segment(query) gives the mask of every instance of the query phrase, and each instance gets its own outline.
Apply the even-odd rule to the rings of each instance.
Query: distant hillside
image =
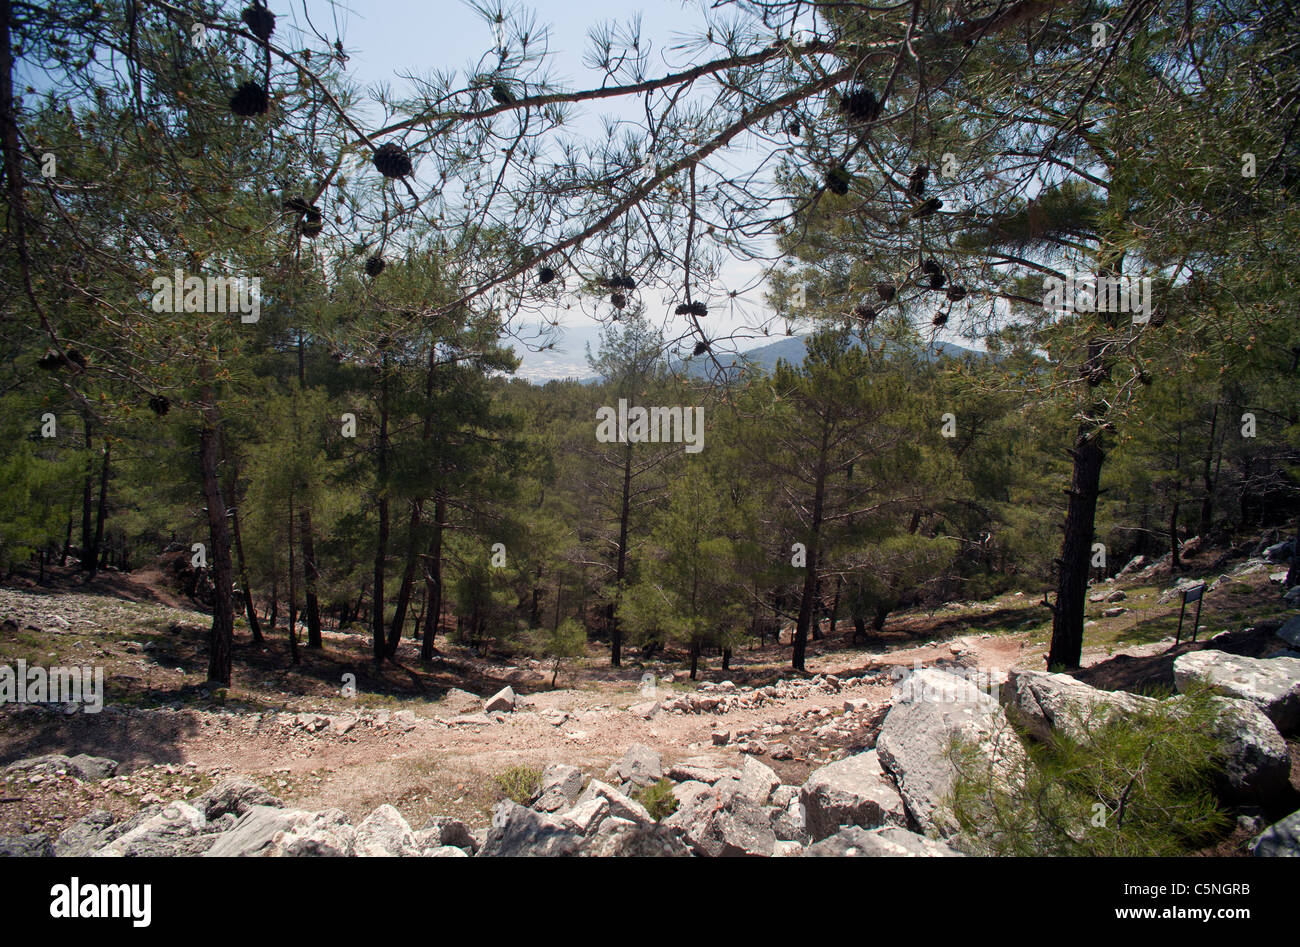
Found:
[[[801,363],[805,356],[807,334],[782,337],[777,341],[739,353],[718,354],[717,361],[726,369],[732,369],[744,363],[759,367],[765,374],[773,371],[779,361],[784,360],[793,364]],[[933,359],[945,356],[957,358],[968,355],[986,357],[988,354],[943,341],[936,341],[931,350]],[[684,370],[693,377],[709,377],[715,370],[712,361],[706,358],[693,358],[684,363]],[[856,347],[863,344],[854,336],[851,340]]]
[[[550,380],[572,378],[584,382],[596,381],[586,361],[586,348],[589,344],[594,351],[599,345],[600,326],[577,326],[564,329],[554,349],[541,352],[520,351],[522,347],[516,345],[516,352],[522,355],[522,364],[515,376],[539,384]],[[807,333],[786,337],[739,352],[718,353],[718,361],[728,370],[735,368],[743,362],[757,366],[763,373],[770,373],[781,359],[795,364],[803,362]],[[714,372],[713,362],[705,357],[685,360],[672,360],[673,367],[697,378],[708,377]],[[931,350],[935,358],[942,356],[960,357],[969,354],[982,355],[986,354],[954,344],[940,341]],[[854,345],[862,344],[854,337]]]

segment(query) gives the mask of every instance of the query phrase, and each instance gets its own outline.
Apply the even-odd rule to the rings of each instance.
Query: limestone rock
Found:
[[[903,799],[885,774],[877,750],[870,750],[822,767],[811,774],[799,793],[808,831],[814,841],[818,841],[836,833],[841,826],[854,825],[868,829],[889,825],[907,827],[907,819]]]
[[[1175,685],[1180,694],[1201,680],[1221,695],[1249,701],[1259,707],[1284,735],[1295,732],[1300,726],[1300,658],[1278,657],[1263,659],[1246,657],[1207,649],[1181,655],[1174,662]]]
[[[503,800],[494,811],[491,828],[479,853],[482,857],[528,857],[572,855],[577,854],[581,836],[551,818],[521,806],[510,800]]]
[[[516,699],[515,693],[510,686],[506,686],[485,702],[483,708],[485,713],[502,712],[510,712],[515,709]]]
[[[1022,785],[1028,763],[1026,753],[997,702],[965,681],[932,668],[912,673],[907,687],[890,708],[877,742],[878,757],[895,781],[912,821],[929,835],[932,831],[945,838],[957,834],[958,826],[946,807],[957,773],[957,761],[951,751],[957,738],[973,747],[980,767],[1000,786],[1012,792]]]
[[[1297,811],[1266,829],[1250,843],[1249,849],[1252,855],[1263,857],[1300,857],[1300,811]]]
[[[802,853],[806,857],[963,857],[962,853],[943,843],[898,827],[888,827],[871,830],[865,830],[855,825],[843,829],[831,836],[810,846]]]
[[[394,807],[388,804],[382,804],[357,826],[354,841],[354,855],[361,857],[393,857],[418,855],[421,849],[409,824]]]

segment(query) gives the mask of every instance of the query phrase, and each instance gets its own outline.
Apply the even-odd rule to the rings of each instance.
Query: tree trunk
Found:
[[[440,495],[435,498],[433,534],[425,572],[426,582],[426,617],[424,625],[424,635],[421,646],[421,660],[427,662],[433,659],[436,635],[440,625],[443,595],[443,588],[441,564],[443,530],[445,513],[445,499]]]
[[[318,595],[318,587],[319,571],[314,549],[314,542],[310,504],[300,504],[299,515],[304,583],[304,600],[308,630],[307,648],[319,649],[323,647]]]
[[[381,665],[385,657],[384,590],[386,551],[389,537],[387,482],[388,396],[388,380],[385,360],[381,367],[381,396],[377,470],[378,532],[374,564],[373,589],[372,641],[374,662]]]
[[[271,581],[271,604],[268,619],[269,630],[273,633],[275,627],[278,620],[278,571],[275,566],[273,558]]]
[[[1287,577],[1284,584],[1287,590],[1291,589],[1300,584],[1300,519],[1298,517],[1296,534],[1293,541],[1293,548],[1290,566]]]
[[[107,509],[107,493],[110,474],[110,442],[106,436],[103,441],[104,445],[100,477],[100,488],[94,533],[91,546],[87,557],[91,565],[88,578],[93,581],[99,568],[99,557],[102,546]]]
[[[843,580],[842,575],[837,575],[834,594],[831,607],[827,632],[827,636],[833,636],[837,626]]]
[[[395,614],[390,624],[385,654],[390,657],[395,655],[400,642],[412,591],[414,575],[418,556],[417,542],[421,515],[421,505],[417,502],[411,504],[411,513],[408,526],[408,544],[402,577],[395,605]]]
[[[1172,504],[1169,525],[1169,529],[1171,564],[1171,571],[1179,571],[1182,567],[1179,555],[1179,542],[1178,519],[1180,508],[1180,503],[1176,497],[1179,486],[1175,485],[1175,498]]]
[[[92,544],[93,492],[93,464],[91,425],[89,418],[84,418],[84,437],[87,454],[85,475],[83,481],[80,560],[80,571],[89,572],[93,570],[93,564],[87,557]]]
[[[1219,406],[1217,401],[1213,410],[1206,454],[1204,459],[1202,477],[1204,494],[1200,510],[1199,534],[1204,544],[1208,544],[1212,525],[1212,518],[1216,480],[1214,460],[1216,449],[1215,441]]]
[[[291,487],[289,496],[288,519],[289,596],[289,644],[292,664],[296,666],[299,662],[297,631],[298,614],[296,594],[297,590],[296,579],[295,546],[295,515],[294,492]]]
[[[1074,461],[1061,556],[1058,562],[1060,570],[1056,601],[1054,607],[1053,631],[1047,664],[1049,669],[1060,667],[1071,669],[1080,667],[1083,642],[1083,628],[1086,596],[1101,470],[1104,454],[1098,441],[1100,433],[1090,436],[1082,427],[1076,439],[1073,453]]]
[[[534,586],[532,590],[530,611],[529,618],[529,627],[534,629],[540,627],[541,619],[541,600],[542,588],[541,583],[543,575],[542,567],[539,566],[537,572]]]
[[[253,642],[260,645],[264,640],[254,602],[254,598],[249,581],[243,547],[237,507],[231,507],[231,526],[241,585],[244,591],[245,611],[248,620]]]
[[[206,501],[210,541],[209,559],[213,582],[213,618],[210,632],[208,680],[227,687],[231,684],[233,652],[233,609],[232,598],[233,570],[229,529],[219,476],[219,435],[220,420],[213,389],[206,384],[202,393],[204,405],[200,441],[200,463],[203,487]],[[207,367],[205,362],[199,371],[207,378]]]
[[[812,518],[806,548],[806,573],[798,618],[793,641],[792,667],[796,670],[805,670],[807,644],[818,583],[818,556],[819,536],[823,515],[829,430],[824,425],[823,433],[816,471],[815,491]]]
[[[632,460],[632,446],[630,441],[626,446],[622,494],[619,537],[615,576],[615,597],[620,596],[626,572],[626,553],[630,512],[630,491]],[[612,602],[607,606],[606,619],[611,641],[611,666],[621,667],[621,631],[616,610],[616,602]]]

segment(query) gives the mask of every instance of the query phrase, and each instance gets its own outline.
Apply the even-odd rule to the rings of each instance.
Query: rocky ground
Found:
[[[1117,701],[1112,688],[1164,697],[1193,677],[1212,679],[1234,702],[1238,791],[1251,800],[1228,851],[1243,852],[1296,789],[1293,705],[1300,701],[1300,643],[1267,561],[1250,559],[1210,577],[1200,642],[1172,649],[1177,587],[1139,569],[1092,591],[1085,668],[1078,680],[1043,673],[1044,608],[1020,595],[900,615],[867,648],[844,648],[842,633],[815,643],[808,676],[789,676],[779,644],[741,653],[725,676],[716,666],[695,683],[666,661],[611,672],[595,658],[563,673],[555,691],[542,664],[447,650],[434,669],[420,668],[408,643],[383,681],[366,668],[364,637],[336,632],[299,668],[288,668],[282,643],[240,643],[236,684],[225,694],[209,692],[202,683],[203,614],[118,594],[0,590],[0,662],[103,665],[110,685],[107,705],[99,715],[32,705],[0,708],[0,834],[13,852],[364,854],[794,854],[959,853],[964,847],[942,821],[946,772],[940,758],[952,704],[908,696],[961,683],[996,684],[1016,719],[1049,731],[1069,715],[1046,709]],[[1001,705],[977,691],[959,703],[983,734],[1001,733]],[[536,792],[508,801],[493,778],[520,766],[543,773]],[[660,779],[670,780],[677,810],[657,821],[635,797]],[[1016,742],[993,748],[1014,771]],[[345,673],[356,674],[356,697],[343,691]],[[1284,821],[1276,836],[1295,837]]]

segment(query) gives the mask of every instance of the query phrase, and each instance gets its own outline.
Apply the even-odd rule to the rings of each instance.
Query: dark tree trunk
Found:
[[[368,588],[363,582],[362,588],[347,620],[349,624],[355,624],[360,618]]]
[[[296,592],[297,594],[295,552],[295,514],[294,493],[291,488],[289,497],[288,520],[289,615],[289,644],[292,664],[297,665],[300,659],[298,649],[297,627],[298,617]]]
[[[1300,584],[1300,518],[1297,519],[1297,528],[1293,543],[1292,557],[1285,584],[1286,589],[1288,590]]]
[[[386,654],[390,657],[394,656],[400,643],[412,592],[414,576],[418,555],[417,544],[421,514],[421,507],[419,503],[412,503],[408,527],[408,543],[402,577],[395,605],[395,613],[389,628],[386,650]]]
[[[1213,410],[1207,448],[1203,464],[1202,480],[1204,493],[1200,510],[1199,533],[1204,543],[1208,543],[1212,525],[1212,518],[1216,480],[1214,459],[1216,452],[1216,431],[1219,406],[1216,402]]]
[[[814,602],[819,581],[818,570],[819,535],[822,523],[825,494],[826,462],[830,430],[824,427],[816,471],[815,491],[812,518],[806,546],[806,573],[798,618],[793,641],[792,667],[796,670],[805,670],[808,635],[813,616]]]
[[[102,546],[107,510],[107,495],[110,472],[110,442],[105,436],[100,476],[100,488],[93,539],[87,557],[91,565],[89,572],[89,579],[94,580],[99,567],[99,558]]]
[[[866,630],[865,616],[859,610],[855,609],[852,614],[853,630],[851,643],[856,644],[861,640],[865,640],[867,635]]]
[[[1182,567],[1179,554],[1179,539],[1178,520],[1180,508],[1179,500],[1175,499],[1172,504],[1169,526],[1170,552],[1171,558],[1171,571],[1179,571]]]
[[[414,615],[413,629],[412,640],[419,640],[424,618],[426,614],[427,604],[427,594],[422,594],[419,608]]]
[[[1104,454],[1098,441],[1099,433],[1089,436],[1087,430],[1081,429],[1076,439],[1073,453],[1074,461],[1061,556],[1059,562],[1059,579],[1053,619],[1053,631],[1047,664],[1050,670],[1061,667],[1072,670],[1081,666],[1084,614],[1100,476]]]
[[[80,564],[81,571],[89,572],[93,570],[93,563],[87,557],[92,544],[93,502],[93,481],[94,459],[91,453],[92,445],[91,424],[88,417],[84,421],[84,436],[87,453],[86,468],[83,481],[81,531]]]
[[[318,595],[318,585],[319,573],[314,547],[314,542],[310,504],[301,504],[299,511],[299,521],[303,566],[304,588],[304,603],[308,628],[307,648],[318,649],[323,647]]]
[[[387,450],[388,428],[388,382],[385,358],[381,370],[380,428],[377,447],[378,453],[377,473],[378,531],[374,563],[372,633],[373,655],[376,664],[382,664],[385,656],[384,598],[385,565],[389,534],[387,484],[388,465]]]
[[[269,630],[273,633],[275,627],[278,620],[278,572],[273,561],[271,580],[271,602],[268,619]]]
[[[630,511],[630,493],[632,462],[632,446],[630,442],[626,446],[620,518],[619,536],[615,575],[616,597],[621,594],[623,582],[626,574],[626,556]],[[616,602],[611,602],[606,609],[606,622],[611,642],[611,666],[617,667],[621,666],[621,652],[622,634],[616,610]]]
[[[837,574],[834,594],[831,607],[827,632],[827,636],[833,636],[836,630],[838,619],[843,581],[843,577]]]
[[[254,597],[249,581],[243,547],[237,507],[231,507],[231,526],[241,585],[244,591],[244,600],[246,616],[248,620],[253,642],[260,645],[264,640],[254,601]]]
[[[813,617],[810,628],[810,632],[811,640],[816,641],[821,640],[823,636],[820,627],[822,619],[824,615],[824,604],[821,592],[821,577],[819,576],[816,585],[816,592],[814,599]]]
[[[697,680],[698,665],[701,649],[699,643],[692,643],[689,653],[690,661],[690,680]]]
[[[433,536],[426,566],[426,617],[424,625],[424,635],[421,646],[421,661],[432,661],[436,636],[440,626],[443,595],[443,588],[441,564],[443,531],[445,512],[445,500],[440,494],[435,500],[434,513]]]
[[[530,612],[529,617],[529,628],[536,628],[540,627],[541,619],[541,600],[542,588],[541,583],[543,575],[543,569],[539,566],[536,576],[535,584],[532,591]]]
[[[219,475],[219,433],[220,421],[213,388],[205,385],[202,395],[204,403],[202,425],[200,433],[200,464],[207,511],[210,540],[209,562],[212,570],[213,590],[213,618],[210,632],[208,680],[228,687],[231,683],[233,652],[233,605],[232,601],[233,569],[229,528]],[[206,377],[206,363],[200,369]]]

